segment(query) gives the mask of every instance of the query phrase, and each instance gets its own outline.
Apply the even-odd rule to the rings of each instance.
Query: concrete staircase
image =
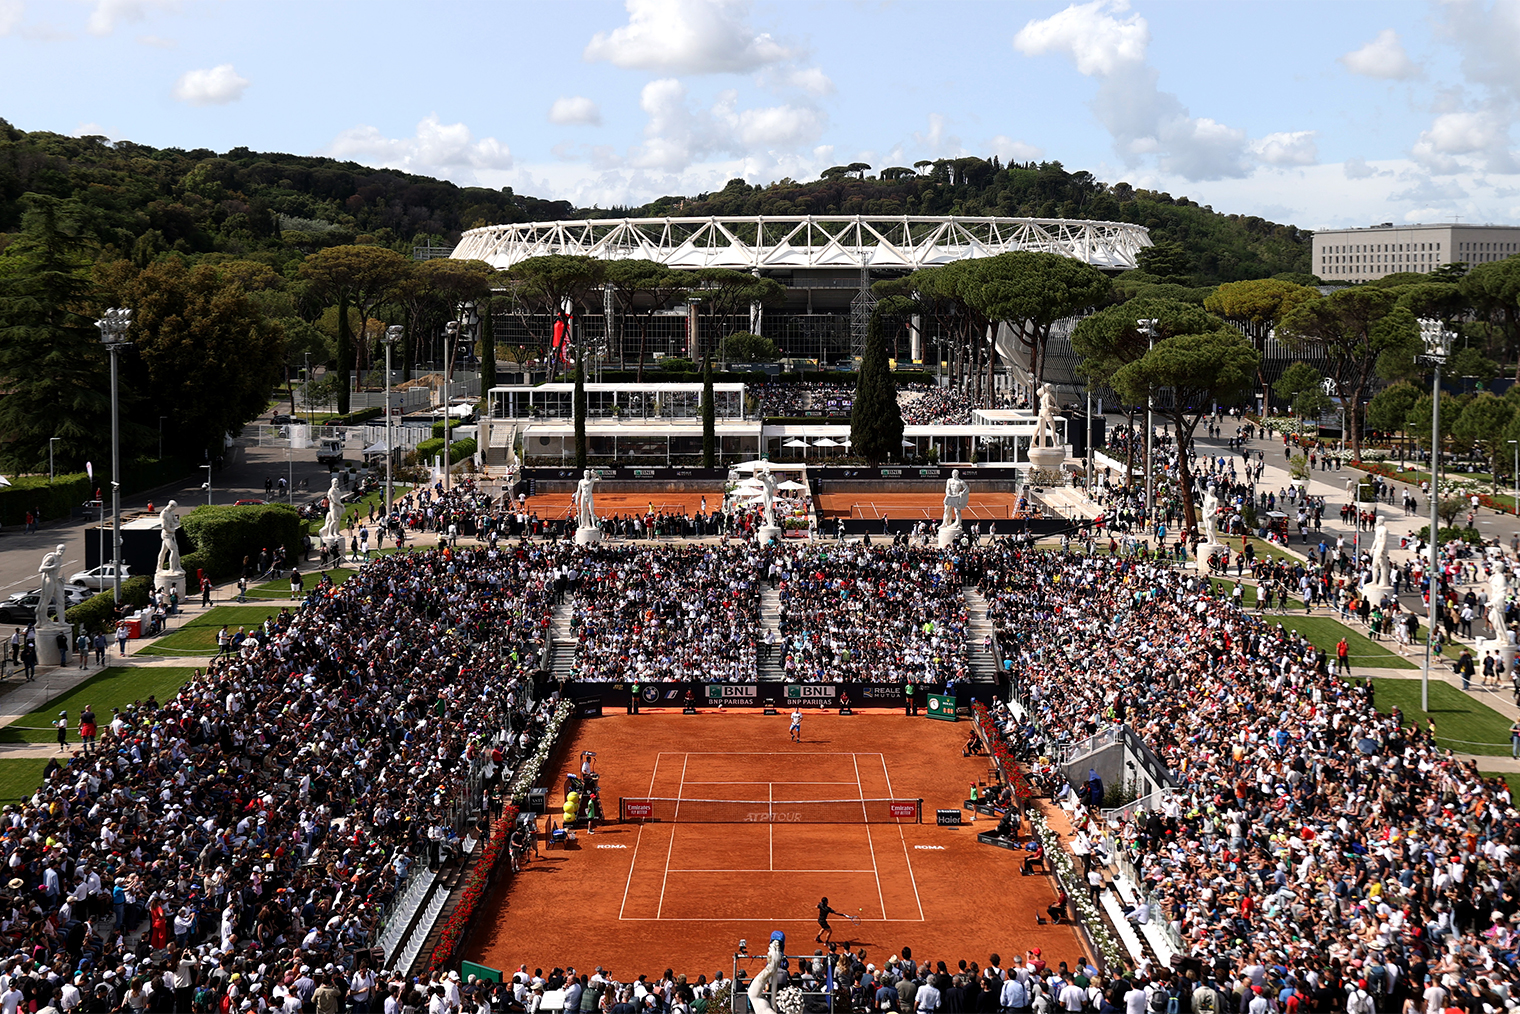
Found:
[[[987,601],[973,586],[963,586],[963,596],[967,605],[968,619],[966,642],[968,657],[968,671],[974,683],[995,683],[998,675],[999,664],[995,655],[984,650],[985,637],[994,633],[994,625],[986,619]]]
[[[553,679],[561,681],[570,679],[573,675],[575,659],[576,639],[571,626],[572,611],[571,598],[567,597],[566,601],[553,607],[551,613],[550,637],[551,643],[549,671]]]
[[[780,617],[780,601],[779,592],[771,588],[768,583],[762,582],[760,586],[760,635],[762,639],[768,631],[779,631]],[[771,650],[769,658],[765,657],[763,644],[757,650],[757,678],[761,680],[784,680],[784,652],[779,645]]]

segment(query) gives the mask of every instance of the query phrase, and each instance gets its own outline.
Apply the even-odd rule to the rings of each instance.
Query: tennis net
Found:
[[[921,820],[922,800],[886,798],[827,800],[724,800],[648,797],[620,798],[620,817],[622,821],[709,823],[917,823]]]

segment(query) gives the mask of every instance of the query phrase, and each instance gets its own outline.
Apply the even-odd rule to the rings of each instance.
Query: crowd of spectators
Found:
[[[970,423],[975,402],[964,390],[928,384],[915,383],[904,386],[898,393],[900,411],[905,424],[914,425],[937,424],[964,425]]]
[[[764,417],[847,416],[852,410],[855,385],[821,382],[804,382],[799,383],[765,383],[750,386],[746,391],[756,399],[758,414]]]
[[[1504,1007],[1515,971],[1520,892],[1512,853],[1520,834],[1508,785],[1436,746],[1433,726],[1421,728],[1376,709],[1372,685],[1338,679],[1326,655],[1289,627],[1252,615],[1197,575],[1124,558],[1017,551],[998,545],[969,554],[1004,649],[1016,660],[1026,714],[1009,725],[1010,741],[1034,754],[1125,722],[1140,735],[1183,785],[1156,808],[1104,819],[1096,810],[1075,802],[1074,825],[1086,838],[1109,840],[1160,903],[1148,916],[1164,923],[1191,957],[1243,970],[1251,987],[1270,978],[1308,995],[1329,982],[1338,992],[1316,1010],[1350,1010],[1345,984],[1368,991],[1381,1010],[1398,1010],[1406,997],[1422,1012],[1432,997],[1463,997],[1462,1008],[1474,1012]]]
[[[548,718],[550,704],[530,697],[547,604],[543,552],[529,545],[510,553],[441,549],[379,559],[339,586],[326,585],[295,611],[283,610],[252,631],[238,652],[217,658],[165,703],[150,698],[100,717],[100,737],[65,764],[51,762],[36,793],[0,814],[0,840],[9,868],[0,921],[10,956],[0,963],[0,1006],[59,1011],[334,1011],[332,997],[362,1011],[378,1004],[375,944],[383,915],[411,871],[445,861],[492,811],[488,794],[507,766],[530,751]]]

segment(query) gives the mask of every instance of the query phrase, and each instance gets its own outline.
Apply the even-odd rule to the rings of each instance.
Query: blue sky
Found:
[[[102,134],[153,145],[324,154],[601,207],[715,189],[737,175],[755,183],[812,177],[830,165],[862,160],[878,168],[961,154],[1059,161],[1107,180],[1168,190],[1224,210],[1314,227],[1400,221],[1520,222],[1520,167],[1512,136],[1520,98],[1520,3],[1164,2],[1105,0],[1079,4],[978,0],[727,2],[696,0],[415,3],[396,0],[0,0],[0,65],[6,68],[1,115],[23,129]]]

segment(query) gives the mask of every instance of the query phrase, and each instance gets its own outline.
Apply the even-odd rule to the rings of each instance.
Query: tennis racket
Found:
[[[846,913],[842,913],[848,921],[857,926],[861,925],[861,918],[857,915],[853,915]],[[861,909],[857,911],[864,911]]]

